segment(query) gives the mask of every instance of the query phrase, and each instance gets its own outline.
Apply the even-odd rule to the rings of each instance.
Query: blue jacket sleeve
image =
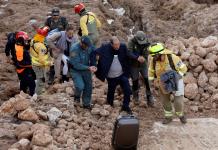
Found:
[[[73,49],[71,52],[70,50],[70,58],[69,62],[73,67],[74,69],[79,70],[85,70],[83,71],[88,70],[89,66],[84,65],[80,63],[80,58],[78,52],[74,51]]]

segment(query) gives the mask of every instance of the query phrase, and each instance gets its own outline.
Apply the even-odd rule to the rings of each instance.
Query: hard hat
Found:
[[[23,31],[20,31],[16,33],[16,38],[15,36],[16,40],[17,40],[21,38],[24,40],[29,40],[29,37],[27,33]]]
[[[48,33],[50,29],[48,26],[44,26],[44,27],[37,29],[37,33],[43,36],[47,36]]]
[[[151,55],[161,54],[161,53],[165,48],[163,44],[161,43],[156,43],[151,45],[150,45],[148,49]]]
[[[85,9],[85,5],[82,3],[80,3],[76,5],[75,4],[74,9],[75,13],[78,14],[83,10]]]

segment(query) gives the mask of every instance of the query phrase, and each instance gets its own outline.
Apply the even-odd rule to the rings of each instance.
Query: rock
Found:
[[[211,72],[213,72],[217,69],[217,65],[216,64],[213,60],[207,59],[205,60],[203,60],[202,63],[205,69]]]
[[[201,63],[201,59],[200,56],[193,54],[189,57],[189,64],[194,67],[199,65]]]
[[[17,112],[15,108],[14,109],[14,105],[16,101],[16,99],[14,98],[12,98],[2,104],[0,107],[0,116],[7,117],[14,116]]]
[[[66,93],[69,95],[73,95],[74,93],[73,89],[71,88],[73,87],[67,87],[66,89]]]
[[[37,114],[40,118],[44,120],[48,120],[48,117],[46,113],[40,110],[39,111],[38,109]]]
[[[203,68],[203,67],[204,66],[200,65],[198,66],[193,70],[195,73],[199,73],[202,72]]]
[[[208,53],[205,59],[209,59],[215,61],[217,60],[217,56],[216,55],[212,53]]]
[[[185,97],[187,97],[189,99],[194,99],[198,93],[198,87],[196,83],[188,83],[185,87]]]
[[[30,150],[30,141],[27,139],[22,139],[18,142],[21,146],[21,149],[24,150]]]
[[[14,108],[18,111],[22,111],[26,109],[30,106],[30,100],[28,99],[20,98],[16,98],[16,103],[15,101]]]
[[[198,106],[190,106],[190,109],[195,112],[198,112]]]
[[[207,53],[206,49],[202,48],[203,47],[198,47],[195,52],[196,54],[202,58],[204,58],[207,54]]]
[[[217,37],[213,36],[208,36],[208,37],[204,39],[201,43],[201,46],[205,48],[211,47],[216,45],[217,41]]]
[[[116,100],[114,102],[114,107],[118,107],[122,105],[121,104],[120,101]]]
[[[94,115],[99,115],[100,113],[100,109],[98,108],[94,108],[91,110],[91,114]]]
[[[19,125],[17,128],[16,126],[15,133],[15,134],[18,139],[23,139],[21,138],[27,139],[31,139],[33,135],[33,131],[31,131],[31,126],[27,124],[23,124]]]
[[[108,113],[110,112],[104,109],[100,111],[100,115],[103,117],[105,117],[109,116],[110,113]]]
[[[29,108],[19,113],[18,116],[19,119],[29,121],[36,122],[40,119],[39,118],[38,116],[32,108]]]
[[[70,118],[71,117],[71,113],[67,110],[63,112],[62,117],[62,118],[66,119],[64,118]]]
[[[184,60],[188,60],[191,54],[188,52],[183,52],[181,56],[181,59]]]
[[[215,88],[217,88],[218,86],[218,77],[213,77],[213,76],[209,78],[209,83]]]
[[[37,123],[35,124],[31,127],[31,131],[35,134],[38,133],[42,133],[51,134],[50,127],[46,125]]]
[[[62,112],[58,109],[55,107],[51,108],[47,113],[48,117],[50,122],[54,123],[57,119],[59,117],[62,115]]]
[[[197,81],[194,77],[192,73],[189,72],[185,74],[187,75],[184,76],[184,82],[185,84],[192,83],[197,83]]]
[[[205,72],[204,71],[200,73],[198,80],[198,85],[201,87],[205,87],[206,86],[208,81],[208,77],[207,77]]]
[[[36,133],[35,135],[34,133],[31,143],[34,145],[41,146],[45,146],[49,145],[52,141],[53,140],[52,136],[46,133]]]
[[[213,103],[214,102],[217,102],[218,104],[218,94],[214,94],[216,95],[213,95],[211,99]]]

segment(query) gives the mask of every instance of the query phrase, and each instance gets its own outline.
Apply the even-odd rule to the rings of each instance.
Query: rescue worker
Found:
[[[154,106],[154,102],[152,94],[150,89],[148,77],[148,53],[149,55],[148,49],[149,43],[145,34],[143,31],[137,31],[133,38],[131,38],[128,42],[128,47],[130,59],[131,72],[131,76],[133,85],[132,86],[133,94],[133,98],[137,104],[139,101],[139,75],[141,74],[142,78],[143,76],[143,81],[146,87],[146,91],[147,103],[148,106],[152,107]]]
[[[53,64],[52,59],[50,56],[50,54],[44,43],[45,39],[46,35],[47,36],[49,29],[46,25],[45,27],[44,27],[37,29],[37,33],[36,33],[31,41],[30,46],[30,53],[32,61],[33,69],[36,74],[36,92],[37,94],[41,94],[43,91],[43,90],[45,91],[46,86],[48,82],[48,75],[50,66]]]
[[[66,30],[67,26],[68,26],[68,22],[66,18],[61,16],[60,15],[60,11],[58,7],[54,7],[52,10],[51,14],[52,16],[48,18],[47,19],[45,23],[45,26],[47,26],[50,28],[50,32],[51,31],[55,29],[59,29],[57,30],[62,31]]]
[[[110,41],[109,43],[104,44],[99,48],[94,51],[94,54],[98,57],[99,57],[97,68],[96,77],[102,81],[104,82],[106,78],[107,80],[108,86],[107,99],[107,103],[112,106],[113,106],[114,97],[115,91],[117,86],[120,85],[122,89],[124,94],[123,105],[121,109],[122,111],[126,111],[127,113],[132,114],[132,112],[129,106],[130,98],[131,94],[131,90],[128,78],[129,76],[128,50],[126,46],[124,43],[120,43],[119,39],[115,36],[113,36]]]
[[[171,70],[175,70],[177,73],[179,77],[179,79],[176,84],[177,86],[177,90],[173,93],[174,95],[174,107],[176,115],[179,117],[180,121],[184,124],[187,122],[186,118],[184,114],[184,85],[183,78],[182,78],[187,71],[187,69],[186,65],[182,62],[180,58],[164,47],[164,45],[160,43],[156,43],[156,44],[149,46],[149,51],[152,56],[149,67],[149,80],[154,81],[154,83],[160,90],[160,97],[162,100],[164,110],[165,118],[163,121],[163,124],[167,124],[171,122],[172,120],[173,114],[173,110],[170,98],[170,93],[166,93],[166,92],[163,87],[163,83],[160,79],[161,75],[167,71]]]
[[[17,71],[20,82],[20,90],[21,90],[26,93],[27,92],[27,88],[29,88],[29,93],[32,97],[35,93],[35,81],[36,77],[34,72],[32,68],[31,59],[29,52],[30,45],[29,42],[29,38],[26,32],[20,31],[16,33],[15,40],[16,38],[15,47],[15,61],[16,71]]]
[[[66,30],[67,31],[63,31],[57,32],[47,37],[47,41],[48,47],[52,49],[53,56],[54,60],[55,73],[56,81],[59,82],[62,80],[64,82],[64,81],[68,81],[67,75],[68,71],[68,63],[67,63],[69,55],[70,48],[72,44],[77,42],[78,40],[78,38],[76,34],[74,34],[74,29],[72,26],[68,26]],[[62,75],[63,73],[62,79],[61,78],[61,60],[64,64],[63,69]]]
[[[74,83],[75,89],[74,101],[76,102],[80,102],[80,98],[82,95],[83,108],[90,109],[92,108],[91,100],[92,90],[92,73],[96,72],[95,61],[94,57],[91,56],[93,49],[90,39],[86,36],[82,36],[80,42],[76,43],[71,46],[70,53],[70,57],[69,62],[71,65],[72,66],[71,71],[72,78]]]
[[[96,46],[99,40],[99,35],[98,28],[102,27],[101,26],[101,23],[97,17],[93,12],[90,12],[85,9],[85,5],[82,3],[78,3],[80,4],[75,5],[74,10],[75,13],[80,15],[80,29],[78,34],[81,36],[89,36],[89,37],[91,40],[93,45]]]

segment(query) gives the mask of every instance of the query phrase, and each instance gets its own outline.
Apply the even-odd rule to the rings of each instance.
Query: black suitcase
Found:
[[[113,132],[112,142],[112,146],[113,146],[115,150],[136,150],[137,148],[138,139],[139,131],[139,121],[135,116],[131,115],[132,116],[119,116],[116,121],[115,124]]]

